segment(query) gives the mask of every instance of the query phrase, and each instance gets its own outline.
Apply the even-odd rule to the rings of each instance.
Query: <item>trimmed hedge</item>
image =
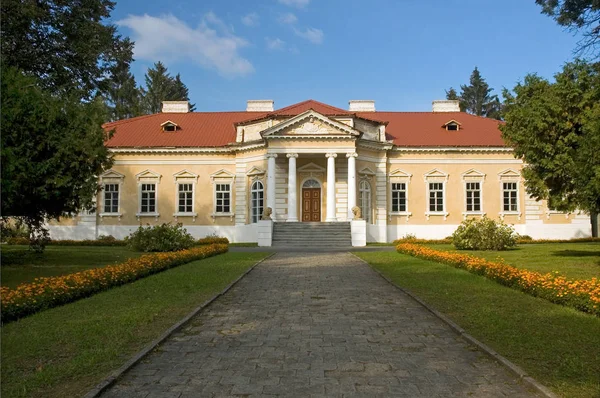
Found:
[[[568,280],[557,272],[544,274],[524,269],[520,269],[510,265],[498,262],[494,262],[470,255],[437,250],[420,245],[405,243],[397,245],[396,249],[399,253],[411,255],[411,256],[442,263],[466,270],[476,274],[484,276],[506,286],[520,290],[533,296],[543,298],[554,303],[572,307],[578,310],[592,314],[600,317],[600,281],[597,277],[586,280]]]
[[[36,278],[33,282],[22,284],[13,289],[6,287],[0,287],[1,302],[0,306],[2,323],[10,322],[34,313],[81,299],[111,288],[117,286],[132,282],[138,279],[187,263],[227,252],[228,245],[214,245],[198,247],[182,251],[151,254],[136,258],[131,258],[120,264],[97,268],[55,277]]]
[[[228,244],[230,243],[228,239],[229,238],[224,237],[212,236],[208,236],[204,238],[202,238],[197,240],[197,244],[199,245],[220,244]]]

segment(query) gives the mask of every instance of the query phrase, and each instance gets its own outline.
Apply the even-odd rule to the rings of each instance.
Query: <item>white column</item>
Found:
[[[296,173],[296,159],[299,155],[295,153],[287,154],[288,160],[288,213],[287,222],[298,222],[297,213],[297,196]]]
[[[275,176],[275,160],[278,154],[267,154],[268,165],[267,172],[267,207],[271,207],[272,212],[271,218],[275,219],[275,185],[276,181]]]
[[[356,204],[356,163],[357,153],[348,153],[346,155],[348,159],[348,199],[348,220],[353,220],[353,215],[352,209]]]
[[[337,153],[326,153],[327,161],[327,192],[326,215],[326,222],[336,222],[337,220],[335,215],[336,211],[335,206],[335,197],[336,193],[335,184],[335,158],[337,157]]]

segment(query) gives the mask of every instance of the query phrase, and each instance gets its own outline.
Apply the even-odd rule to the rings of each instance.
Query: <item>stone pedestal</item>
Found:
[[[351,239],[353,247],[362,247],[366,246],[366,220],[351,220]]]
[[[273,224],[273,220],[260,220],[258,223],[258,246],[263,247],[268,247],[272,246]]]

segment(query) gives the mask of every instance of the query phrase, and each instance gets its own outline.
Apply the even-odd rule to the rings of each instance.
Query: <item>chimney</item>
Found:
[[[460,112],[459,100],[434,100],[432,103],[432,110],[434,113],[437,112]]]
[[[189,111],[189,102],[187,101],[162,101],[162,112],[165,113],[188,113]]]
[[[354,112],[375,112],[375,101],[373,100],[350,100],[349,103],[349,111]]]
[[[249,112],[273,112],[274,110],[274,101],[272,100],[248,100],[247,103],[247,107],[246,111]]]

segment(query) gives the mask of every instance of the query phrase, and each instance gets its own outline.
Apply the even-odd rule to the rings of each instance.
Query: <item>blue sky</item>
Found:
[[[158,60],[164,62],[172,74],[179,72],[198,111],[244,110],[246,99],[274,99],[276,109],[310,98],[346,109],[350,99],[374,99],[378,110],[430,111],[432,100],[445,98],[445,89],[467,83],[473,68],[477,66],[485,79],[499,94],[502,87],[511,88],[528,73],[534,72],[549,79],[571,58],[578,39],[541,13],[534,0],[371,0],[221,0],[150,2],[139,0],[118,0],[110,22],[118,25],[120,33],[135,41],[133,72],[138,83],[142,83],[146,69]]]

